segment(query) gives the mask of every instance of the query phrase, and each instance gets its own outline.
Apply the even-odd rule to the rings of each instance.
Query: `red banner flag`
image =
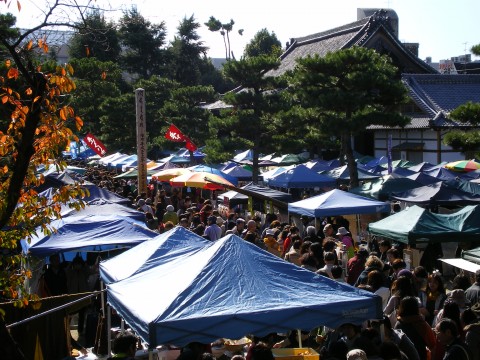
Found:
[[[93,150],[94,150],[97,155],[104,156],[107,152],[107,150],[103,143],[92,135],[93,134],[88,133],[83,139],[88,146]]]
[[[190,151],[195,151],[197,148],[195,144],[175,126],[176,125],[171,124],[165,135],[165,138],[172,141],[177,142],[186,142],[186,143],[185,147]]]

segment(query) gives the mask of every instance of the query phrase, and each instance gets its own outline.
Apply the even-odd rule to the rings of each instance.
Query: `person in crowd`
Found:
[[[235,222],[236,226],[232,229],[232,233],[237,236],[241,237],[245,229],[245,221],[243,218],[239,217],[240,218],[237,218]]]
[[[390,289],[384,285],[385,283],[383,274],[377,270],[373,270],[368,273],[367,280],[367,285],[369,285],[374,293],[382,298],[382,310],[387,306],[390,295]]]
[[[401,352],[405,355],[407,360],[420,360],[418,352],[410,338],[400,329],[395,329],[392,327],[390,319],[386,315],[380,322],[374,321],[375,327],[379,326],[381,323],[383,326],[383,339],[382,343],[388,343],[390,342],[395,344]],[[382,331],[381,327],[378,331]]]
[[[353,349],[349,351],[346,356],[346,360],[366,360],[368,359],[367,355],[365,351],[361,349]]]
[[[442,276],[438,273],[434,273],[436,274],[432,274],[428,277],[427,294],[427,298],[425,306],[426,307],[425,320],[430,324],[432,324],[434,318],[443,307],[446,297],[446,292],[444,286]]]
[[[451,319],[445,318],[440,321],[435,327],[435,332],[440,343],[445,346],[445,354],[442,360],[471,360],[471,355],[467,346],[460,340],[459,335],[457,324]]]
[[[471,309],[466,309],[461,316],[461,320],[465,336],[465,343],[469,349],[471,356],[472,354],[471,360],[480,360],[480,321],[475,312]]]
[[[152,214],[153,216],[154,214],[154,212],[151,206],[146,203],[145,199],[141,198],[137,201],[138,210],[145,213],[147,212]]]
[[[299,235],[299,229],[295,226],[291,226],[289,229],[289,233],[283,244],[283,250],[282,257],[284,257],[286,253],[290,250],[290,248],[293,243],[292,239],[293,235]]]
[[[176,360],[201,360],[204,353],[208,352],[208,345],[198,342],[191,342],[182,348],[181,351],[180,355],[178,356]]]
[[[295,240],[292,246],[285,256],[285,260],[289,262],[293,263],[299,266],[301,265],[300,260],[300,259],[302,255],[300,252],[300,248],[302,244],[302,240],[298,239],[296,240]]]
[[[320,243],[321,239],[317,236],[316,232],[317,233],[316,229],[314,226],[310,225],[311,226],[307,226],[306,231],[306,236],[304,237],[304,241],[309,241],[313,243]]]
[[[452,281],[451,287],[452,291],[454,289],[461,289],[465,291],[472,285],[470,277],[466,273],[462,272],[456,275]]]
[[[339,331],[343,334],[342,338],[345,342],[349,351],[354,349],[357,348],[357,342],[361,337],[361,327],[358,325],[351,323],[345,323],[340,326]]]
[[[222,236],[225,235],[226,229],[226,225],[225,227],[226,222],[221,216],[217,215],[217,217],[216,224],[220,227],[222,232]]]
[[[335,236],[335,229],[334,229],[332,224],[330,223],[326,223],[323,229],[323,240],[327,239],[330,240],[336,241]],[[323,244],[323,241],[322,242]]]
[[[335,265],[338,265],[339,263],[337,254],[336,249],[337,246],[335,241],[327,238],[325,238],[322,245],[323,247],[323,253],[330,252],[331,252],[334,254],[335,258]]]
[[[176,225],[171,221],[168,221],[164,223],[163,228],[163,232],[169,231],[169,230],[173,229]]]
[[[344,277],[343,270],[339,265],[333,265],[331,269],[332,278],[336,281],[341,283],[345,283],[346,282]]]
[[[75,294],[84,293],[89,291],[88,281],[90,274],[90,270],[81,256],[77,255],[72,261],[65,271],[66,273],[68,293],[71,294]],[[83,334],[85,319],[85,311],[86,311],[85,307],[79,310],[78,315],[78,332]]]
[[[406,277],[402,276],[395,280],[392,285],[391,290],[391,296],[386,306],[383,311],[385,315],[389,316],[391,321],[393,326],[395,324],[397,315],[398,315],[397,310],[398,307],[404,297],[414,297],[415,294],[412,288],[410,280]]]
[[[388,261],[387,256],[387,251],[391,248],[391,244],[389,240],[383,239],[385,240],[380,241],[379,244],[379,248],[380,254],[379,258],[384,262],[386,262]]]
[[[325,253],[324,254],[324,260],[325,264],[324,267],[321,268],[316,271],[317,273],[324,272],[329,276],[327,277],[333,278],[331,271],[332,267],[336,264],[334,264],[335,258],[333,253],[331,252],[327,252]]]
[[[300,265],[301,267],[311,271],[316,272],[317,270],[317,263],[315,258],[312,253],[308,252],[308,253],[303,254],[300,259]]]
[[[207,220],[207,227],[206,227],[204,232],[203,237],[212,241],[215,241],[221,238],[222,234],[222,230],[217,224],[217,217],[213,215],[211,215]]]
[[[116,354],[113,356],[108,358],[108,360],[134,360],[137,348],[138,341],[137,337],[130,333],[126,332],[124,333],[120,333],[115,339],[113,345],[113,352]]]
[[[163,216],[163,222],[165,223],[169,221],[176,225],[178,224],[178,216],[173,205],[167,205],[166,207],[166,211]]]
[[[351,259],[348,260],[347,267],[347,275],[346,282],[353,286],[357,281],[360,275],[365,269],[365,265],[369,254],[367,250],[363,248],[360,248]]]
[[[323,267],[325,265],[324,262],[323,258],[324,254],[322,244],[318,242],[313,242],[310,246],[310,251],[313,255],[315,258],[318,265],[316,266],[319,268]]]
[[[159,225],[158,219],[151,213],[150,212],[146,212],[145,215],[145,222],[147,226],[150,230],[158,231]]]
[[[421,307],[426,308],[427,297],[428,275],[427,271],[421,266],[416,266],[418,267],[415,267],[413,272],[414,282],[415,288],[417,292],[417,296],[419,297],[421,303]]]
[[[349,260],[350,259],[354,256],[355,251],[354,242],[349,232],[344,226],[338,228],[336,235],[339,239],[342,245],[344,245],[346,249],[348,256]]]
[[[300,248],[300,254],[302,255],[305,253],[310,252],[310,248],[312,244],[310,241],[303,241]],[[301,237],[297,235],[293,235],[295,236],[292,236],[292,240],[294,243],[297,239],[298,240],[302,241]]]
[[[471,304],[475,304],[479,302],[480,300],[480,269],[475,271],[475,281],[465,292],[465,296],[467,299]]]
[[[254,244],[258,244],[259,236],[259,235],[257,231],[257,224],[255,220],[249,220],[246,225],[246,229],[243,231],[242,236],[245,240]]]
[[[266,236],[263,240],[266,250],[271,253],[277,256],[281,256],[282,251],[274,235],[275,235],[275,230],[273,229],[268,228],[266,231]]]
[[[383,271],[384,263],[378,257],[374,255],[370,255],[366,260],[365,264],[365,268],[360,274],[358,278],[355,283],[355,287],[361,284],[367,284],[368,276],[369,273],[373,271],[377,271],[381,272],[384,278],[384,285],[387,286],[387,283],[386,278],[383,274],[382,269]]]
[[[458,306],[460,313],[461,314],[467,307],[470,304],[466,298],[465,293],[462,289],[454,289],[449,292],[445,301],[444,306],[437,314],[432,322],[432,327],[435,327],[443,318],[444,317],[445,305],[452,302],[456,303]]]
[[[394,260],[398,259],[402,259],[402,256],[398,249],[392,247],[386,252],[387,260],[388,260],[387,263],[391,265],[392,265]]]
[[[271,348],[266,344],[262,342],[261,342],[254,344],[249,348],[247,357],[251,360],[274,360],[274,357]]]
[[[435,334],[429,324],[424,319],[419,312],[418,299],[412,296],[405,296],[400,302],[397,313],[397,321],[395,325],[395,329],[401,329],[409,338],[413,343],[419,354],[420,359],[427,359],[427,351],[433,351],[435,346],[436,340]]]
[[[55,296],[69,293],[68,292],[67,283],[67,277],[65,271],[60,261],[60,254],[52,254],[49,258],[49,264],[43,276],[44,282],[44,288],[42,291],[44,296]]]

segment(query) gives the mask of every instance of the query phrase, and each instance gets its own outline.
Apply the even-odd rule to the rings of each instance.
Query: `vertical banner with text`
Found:
[[[388,174],[391,174],[392,172],[392,152],[391,154],[392,146],[392,136],[393,135],[389,134],[387,142],[387,151],[388,169]]]
[[[146,118],[145,93],[144,89],[139,88],[135,90],[136,110],[136,128],[137,152],[138,190],[138,194],[145,193],[147,192],[147,153],[146,130]]]

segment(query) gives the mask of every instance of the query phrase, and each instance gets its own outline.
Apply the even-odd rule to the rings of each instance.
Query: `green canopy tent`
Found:
[[[467,206],[457,212],[450,214],[440,214],[432,213],[425,209],[418,206],[414,206],[376,222],[369,224],[367,228],[370,234],[387,238],[407,244],[413,244],[425,242],[470,242],[477,241],[480,236],[480,208],[477,204],[476,206]]]
[[[405,178],[396,178],[389,175],[366,183],[361,186],[351,189],[350,192],[355,194],[380,200],[381,201],[385,201],[389,199],[391,193],[397,192],[401,192],[417,188],[423,185],[411,179]]]

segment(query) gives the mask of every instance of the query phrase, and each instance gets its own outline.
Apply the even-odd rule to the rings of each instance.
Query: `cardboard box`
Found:
[[[320,358],[319,354],[311,348],[279,348],[277,349],[272,349],[272,352],[275,358],[279,360],[319,360]]]

